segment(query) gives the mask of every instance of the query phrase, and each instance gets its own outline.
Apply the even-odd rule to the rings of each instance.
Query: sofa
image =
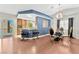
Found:
[[[21,33],[21,37],[24,39],[25,38],[31,38],[39,35],[39,32],[36,30],[31,30],[23,29]]]

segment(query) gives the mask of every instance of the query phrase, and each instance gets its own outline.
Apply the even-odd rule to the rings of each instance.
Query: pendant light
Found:
[[[56,18],[57,20],[61,20],[63,17],[63,12],[60,4],[58,4],[58,8],[59,6],[58,11],[56,14]]]

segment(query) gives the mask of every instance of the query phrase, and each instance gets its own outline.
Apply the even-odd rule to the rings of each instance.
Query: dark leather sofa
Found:
[[[33,37],[38,36],[39,32],[36,30],[31,30],[23,29],[21,33],[21,37],[24,39],[25,38],[29,38]]]

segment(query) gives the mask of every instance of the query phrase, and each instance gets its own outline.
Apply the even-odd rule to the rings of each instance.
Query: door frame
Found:
[[[70,34],[70,29],[72,26],[72,37],[73,35],[73,23],[74,19],[75,18],[71,17],[69,18],[68,19],[68,37]]]

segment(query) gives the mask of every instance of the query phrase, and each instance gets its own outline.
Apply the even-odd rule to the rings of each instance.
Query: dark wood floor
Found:
[[[63,40],[64,41],[54,42],[55,41],[51,42],[50,40],[50,36],[44,36],[46,37],[42,37],[38,39],[34,40],[28,40],[22,41],[18,38],[7,37],[2,39],[0,39],[0,53],[5,54],[21,54],[19,53],[24,54],[74,54],[74,53],[78,54],[79,52],[79,40],[77,39],[71,39],[71,42],[69,37],[64,37]]]

